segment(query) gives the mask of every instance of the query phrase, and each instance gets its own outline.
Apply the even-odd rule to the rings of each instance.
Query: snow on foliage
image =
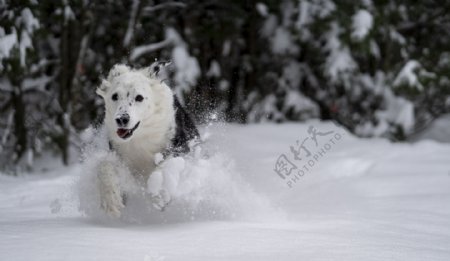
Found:
[[[283,2],[282,7],[282,11],[285,15],[279,21],[276,16],[272,15],[268,15],[261,29],[260,34],[265,38],[269,39],[271,45],[271,49],[272,53],[279,55],[296,55],[300,51],[298,44],[296,44],[293,34],[290,32],[289,25],[290,21],[285,19],[285,17],[290,15],[294,11],[292,3],[288,2]]]
[[[372,16],[367,10],[361,9],[352,17],[352,27],[353,31],[352,34],[352,38],[358,41],[359,41],[365,38],[372,28],[373,26],[373,18]]]
[[[325,73],[333,82],[337,82],[341,78],[341,74],[351,72],[355,70],[358,66],[352,57],[350,51],[348,47],[342,44],[339,38],[339,34],[341,33],[341,29],[337,23],[332,23],[331,28],[325,37],[327,43],[325,47],[328,52],[330,53],[327,58],[325,64]]]
[[[289,54],[294,55],[298,53],[299,49],[297,45],[294,42],[291,35],[286,28],[280,27],[278,27],[275,31],[275,33],[272,39],[272,49],[275,54]]]
[[[402,130],[407,134],[411,132],[414,126],[415,121],[414,114],[414,108],[413,103],[401,97],[395,97],[391,102],[392,104],[388,108],[390,109],[386,112],[385,116],[389,119],[394,123],[402,127]]]
[[[414,60],[409,60],[400,71],[394,81],[393,84],[394,88],[402,85],[405,84],[409,87],[417,88],[421,92],[424,88],[420,81],[420,77],[422,76],[433,77],[433,74],[426,72],[422,66],[418,61]]]
[[[380,49],[377,43],[375,42],[377,41],[371,40],[370,43],[370,52],[376,59],[380,59],[381,55],[380,53]]]
[[[297,44],[295,44],[292,34],[290,33],[288,29],[278,23],[276,16],[270,14],[265,21],[260,31],[261,35],[269,40],[271,45],[271,50],[274,54],[287,55],[294,55],[298,53],[299,49]]]
[[[330,15],[330,13],[336,10],[336,6],[334,2],[330,0],[308,0],[304,1],[299,1],[298,6],[299,14],[298,18],[296,22],[297,29],[301,30],[303,26],[312,23],[316,18],[316,17],[320,18],[324,18]]]
[[[279,122],[289,120],[291,119],[286,116],[296,117],[302,120],[315,117],[319,114],[319,108],[315,103],[296,90],[286,90],[284,97],[284,102],[281,107],[277,106],[277,101],[279,100],[276,95],[272,94],[265,96],[262,100],[255,104],[249,112],[247,119],[251,122],[260,122],[277,121]],[[250,99],[254,96],[250,95]]]
[[[26,51],[29,48],[33,48],[32,43],[30,37],[28,33],[24,31],[22,31],[20,39],[20,43],[19,47],[20,53],[20,63],[22,67],[25,67]]]
[[[195,85],[201,73],[200,65],[195,57],[189,54],[188,47],[182,38],[174,28],[167,28],[166,31],[166,39],[170,39],[170,40],[174,46],[172,50],[172,61],[174,65],[175,72],[174,81],[177,87],[175,91],[180,99],[181,102],[184,102],[184,94],[190,91],[191,87]]]
[[[259,122],[276,121],[280,121],[284,119],[284,115],[278,110],[276,105],[277,99],[274,94],[270,94],[265,96],[262,100],[252,106],[252,107],[248,114],[247,119],[251,122]],[[256,94],[255,92],[254,95],[249,95],[249,99],[253,98]]]
[[[0,61],[6,58],[9,58],[11,51],[17,44],[18,43],[18,39],[17,34],[15,29],[13,29],[12,33],[7,35],[0,35]]]
[[[394,28],[390,27],[389,28],[389,37],[394,41],[402,45],[406,44],[406,40],[404,36],[403,36],[397,31]]]
[[[197,80],[200,75],[200,68],[198,62],[196,58],[190,55],[186,47],[178,46],[173,49],[172,54],[173,61],[176,69],[176,74],[174,78],[177,87],[176,91],[180,94],[179,97],[181,97],[184,95],[180,95],[184,92],[188,92],[191,88],[193,86],[197,83]]]
[[[221,73],[220,64],[215,60],[213,60],[210,65],[210,67],[207,73],[205,74],[209,77],[220,77]]]
[[[413,103],[401,97],[396,97],[391,91],[386,89],[384,95],[386,98],[386,107],[384,110],[380,110],[375,113],[378,122],[375,126],[371,123],[367,122],[357,128],[356,133],[363,136],[382,136],[390,132],[395,132],[396,130],[391,127],[400,127],[404,135],[408,134],[413,130],[415,123],[414,112],[414,108]]]
[[[310,99],[297,91],[288,91],[286,95],[285,105],[283,112],[287,114],[290,109],[292,112],[301,115],[300,118],[301,120],[305,120],[309,118],[313,118],[318,116],[320,111],[318,106]]]
[[[9,34],[5,34],[5,31],[3,27],[0,27],[0,70],[3,70],[1,63],[3,59],[11,58],[11,51],[15,48],[19,48],[19,58],[20,64],[23,68],[25,66],[26,58],[26,53],[27,49],[33,49],[31,37],[36,29],[40,28],[39,22],[33,15],[29,8],[25,8],[20,12],[20,16],[17,16],[16,21],[16,27],[12,27]],[[20,31],[20,37],[18,36]]]
[[[307,0],[305,1],[299,1],[297,8],[298,12],[298,16],[295,22],[294,26],[299,34],[299,38],[305,41],[311,41],[314,34],[314,32],[311,32],[309,26],[315,23],[319,19],[323,19],[330,15],[337,8],[333,1],[329,0]]]
[[[256,9],[261,16],[265,17],[267,16],[269,12],[268,11],[268,6],[263,3],[259,3],[261,2],[257,3],[256,4]]]
[[[40,25],[38,19],[34,17],[34,16],[29,8],[24,8],[21,13],[21,16],[22,22],[26,31],[30,33],[31,33],[35,32],[33,31],[40,28]]]
[[[441,143],[450,143],[450,114],[444,114],[444,115],[434,120],[431,124],[432,125],[413,139],[415,140],[434,140]]]
[[[70,20],[75,20],[75,15],[72,10],[70,6],[68,5],[67,4],[64,8],[64,21],[66,25],[69,21]]]
[[[262,36],[269,39],[274,33],[278,25],[277,18],[275,15],[269,15],[265,20],[260,30],[260,32],[261,36]]]

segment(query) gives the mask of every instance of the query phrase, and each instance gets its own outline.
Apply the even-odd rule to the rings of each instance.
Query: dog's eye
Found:
[[[118,99],[118,94],[116,93],[115,92],[112,96],[112,100],[115,101],[119,100]]]
[[[138,95],[135,97],[135,101],[140,102],[142,102],[144,98],[143,97],[142,95]]]

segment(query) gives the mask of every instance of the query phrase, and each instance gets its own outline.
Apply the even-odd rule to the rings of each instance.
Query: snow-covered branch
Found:
[[[170,8],[174,8],[179,7],[177,8],[182,8],[186,7],[186,5],[185,3],[177,2],[166,2],[168,3],[164,3],[149,7],[144,8],[143,11],[143,15],[144,15],[160,10]]]
[[[127,30],[123,41],[123,46],[125,47],[129,46],[129,45],[134,34],[134,29],[140,1],[138,0],[133,0],[133,2],[130,17],[128,24]]]
[[[134,61],[143,55],[148,53],[156,51],[160,49],[164,48],[170,44],[172,42],[168,39],[163,40],[163,41],[146,45],[139,46],[133,49],[130,55],[130,60],[133,61]]]

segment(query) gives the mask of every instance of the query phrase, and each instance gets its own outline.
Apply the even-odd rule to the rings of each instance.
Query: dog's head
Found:
[[[107,78],[102,81],[101,85],[97,89],[97,93],[105,100],[105,123],[110,132],[116,132],[111,138],[119,142],[129,140],[139,133],[139,128],[148,117],[151,117],[155,108],[157,98],[162,99],[154,96],[159,92],[155,91],[155,85],[159,85],[159,81],[152,77],[148,68],[140,70],[134,70],[125,65],[115,65],[109,73]]]

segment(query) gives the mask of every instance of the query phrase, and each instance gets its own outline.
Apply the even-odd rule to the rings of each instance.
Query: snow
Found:
[[[393,95],[388,95],[387,98],[387,102],[388,104],[386,110],[380,111],[376,113],[379,119],[396,124],[402,127],[407,135],[413,128],[415,123],[414,112],[414,107],[413,103],[401,97],[396,97]]]
[[[266,17],[269,13],[267,5],[263,4],[265,3],[256,3],[256,9],[259,14],[263,17]]]
[[[285,106],[285,110],[286,114],[289,109],[293,109],[296,112],[309,112],[310,116],[318,116],[320,110],[318,106],[312,100],[305,96],[301,93],[297,91],[288,91],[286,95]]]
[[[371,40],[370,43],[370,53],[377,59],[381,58],[380,49],[378,45],[375,41]]]
[[[367,10],[361,9],[352,17],[352,38],[358,41],[363,40],[367,35],[369,33],[373,26],[373,18],[372,16]]]
[[[298,29],[300,29],[305,25],[306,25],[311,22],[311,18],[309,15],[309,11],[310,3],[306,1],[301,1],[298,6],[299,12],[299,16],[296,24]]]
[[[22,85],[23,91],[36,90],[38,90],[42,92],[46,92],[45,87],[50,81],[54,80],[54,78],[45,75],[38,78],[27,78],[23,81]]]
[[[184,97],[180,93],[187,92],[193,86],[197,83],[197,80],[200,76],[201,71],[200,70],[200,66],[196,58],[190,55],[186,47],[186,46],[181,45],[173,48],[172,53],[172,57],[176,72],[174,79],[177,86],[178,97]]]
[[[394,29],[395,28],[390,27],[389,34],[391,39],[396,42],[400,44],[401,45],[405,45],[406,43],[406,39],[398,32]]]
[[[327,57],[325,64],[325,73],[334,83],[340,79],[341,74],[355,70],[357,68],[357,64],[352,57],[348,48],[348,47],[343,46],[339,38],[339,34],[341,33],[341,29],[337,23],[332,23],[331,29],[330,29],[325,38],[327,42],[325,47],[330,53]]]
[[[6,127],[3,132],[2,135],[0,147],[0,152],[3,152],[3,149],[4,147],[7,143],[12,130],[13,120],[14,112],[12,111],[8,114],[6,122]]]
[[[26,54],[26,50],[33,47],[32,46],[31,36],[34,31],[40,27],[39,21],[35,18],[29,8],[24,8],[21,12],[21,16],[17,18],[16,23],[23,25],[23,29],[20,34],[20,39],[19,37],[16,28],[11,28],[11,33],[5,36],[5,31],[3,27],[0,27],[0,71],[3,69],[1,62],[4,59],[9,58],[14,47],[19,47],[19,53],[20,63],[22,67],[25,67]]]
[[[298,45],[295,44],[292,36],[288,31],[287,29],[281,26],[275,29],[275,33],[272,39],[271,38],[272,50],[275,54],[297,54],[299,51]]]
[[[326,0],[310,0],[308,1],[299,1],[297,9],[299,13],[298,20],[296,21],[296,25],[297,29],[302,30],[304,25],[310,24],[314,20],[314,16],[322,19],[330,15],[333,11],[337,10],[334,1]]]
[[[210,158],[178,159],[171,167],[195,169],[190,178],[179,182],[192,184],[180,186],[191,188],[200,199],[211,204],[202,210],[222,209],[229,210],[241,209],[233,216],[207,216],[192,220],[190,216],[175,216],[181,213],[169,208],[195,204],[195,198],[186,198],[184,202],[172,201],[165,212],[154,212],[174,219],[170,222],[163,222],[149,215],[149,221],[133,222],[129,220],[114,221],[82,215],[78,209],[78,181],[80,176],[88,174],[82,165],[76,164],[69,167],[55,166],[54,160],[35,164],[36,173],[16,177],[0,175],[0,260],[450,260],[450,222],[450,163],[448,159],[450,145],[429,141],[420,141],[413,144],[391,143],[382,139],[358,139],[330,122],[309,121],[303,124],[217,125],[202,128],[212,136],[202,147],[208,149]],[[299,178],[291,188],[273,170],[278,157],[283,154],[299,167],[306,162],[295,161],[288,150],[297,140],[307,138],[310,126],[323,133],[333,131],[342,135],[305,175]],[[319,144],[317,148],[310,139],[306,145],[314,151],[329,142],[329,137],[317,136]],[[207,192],[195,188],[211,188]],[[135,216],[142,214],[136,208]],[[194,178],[196,174],[200,176],[200,181]]]
[[[0,37],[0,61],[6,58],[9,58],[11,50],[12,50],[17,43],[18,41],[17,35],[15,30],[12,30],[14,31],[10,34]]]
[[[273,121],[284,119],[284,115],[279,111],[273,108],[276,108],[277,98],[274,93],[269,95],[265,96],[261,101],[254,105],[248,114],[247,119],[250,122],[263,122],[268,121],[269,116]],[[258,95],[255,93],[254,95],[250,94],[248,98],[249,101],[254,99]]]
[[[26,50],[29,49],[33,49],[31,37],[34,31],[40,27],[39,21],[35,18],[29,8],[26,8],[22,10],[21,15],[22,21],[24,25],[25,29],[21,33],[19,46],[20,56],[20,61],[21,67],[25,67],[26,66],[25,61],[26,63]]]
[[[33,30],[40,28],[40,25],[38,19],[35,18],[29,8],[24,8],[21,13],[21,17],[25,28],[27,32],[32,33],[35,31]]]
[[[70,6],[68,5],[67,4],[64,8],[64,21],[66,25],[70,20],[76,20],[75,15],[72,10]]]
[[[400,71],[393,83],[394,86],[399,86],[403,84],[406,84],[411,87],[415,87],[419,90],[423,90],[423,87],[419,80],[417,73],[417,71],[421,69],[423,67],[422,66],[418,61],[414,60],[409,60]]]
[[[412,102],[404,98],[395,96],[391,89],[383,86],[382,84],[384,76],[380,74],[374,78],[373,86],[370,84],[366,85],[383,95],[385,102],[384,108],[375,112],[375,115],[378,123],[375,125],[369,122],[358,126],[355,131],[359,135],[367,137],[374,136],[382,136],[389,132],[391,125],[401,127],[404,134],[408,135],[413,131],[416,123],[414,113],[414,106]],[[362,78],[369,84],[370,80],[367,76]]]
[[[226,80],[220,80],[219,84],[218,82],[218,87],[220,91],[227,91],[229,89],[230,85],[228,81]]]
[[[205,74],[209,77],[220,77],[221,75],[221,71],[220,64],[215,60],[213,60],[210,65],[210,67],[207,73]]]
[[[229,40],[225,40],[227,41],[224,41],[222,49],[222,56],[226,56],[225,57],[230,55],[231,48],[231,44]]]
[[[278,25],[277,18],[275,15],[269,15],[265,20],[260,30],[261,37],[262,36],[266,38],[271,38],[275,31]],[[229,55],[225,55],[223,56],[227,56]],[[225,48],[225,43],[224,46]]]
[[[278,21],[278,17],[276,15],[270,14],[265,15],[264,23],[261,27],[259,34],[270,41],[271,49],[274,54],[285,55],[296,55],[299,51],[299,46],[295,42],[294,36],[290,33],[290,18],[293,14],[295,12],[295,8],[291,2],[285,1],[282,5],[281,10],[283,14],[281,21]]]
[[[414,137],[413,136],[413,140],[434,140],[440,142],[450,143],[450,114],[445,114],[440,117],[436,119],[431,123],[429,127],[425,129],[425,130]]]
[[[186,44],[178,33],[174,28],[167,28],[165,31],[165,39],[162,41],[145,45],[138,46],[134,48],[131,52],[130,56],[130,60],[135,60],[142,56],[142,55],[162,49],[167,47],[171,45],[183,47],[186,47]]]
[[[142,13],[149,16],[152,15],[153,12],[161,10],[170,8],[172,7],[185,8],[187,4],[186,3],[178,2],[162,2],[164,3],[157,4],[151,5],[153,6],[148,6],[144,7]]]
[[[414,110],[414,106],[413,103],[403,98],[399,97],[400,98],[397,98],[396,106],[395,106],[397,110],[396,115],[394,122],[400,125],[406,133],[406,134],[410,133],[413,129],[415,124]]]
[[[22,67],[25,67],[26,54],[26,50],[28,49],[32,49],[33,48],[32,43],[30,37],[28,33],[24,31],[22,31],[21,36],[19,47],[20,53],[20,63]]]
[[[130,17],[128,23],[127,29],[123,42],[123,46],[125,47],[129,46],[133,37],[135,28],[135,24],[140,2],[139,0],[133,0],[133,1],[130,13]]]
[[[167,47],[170,43],[170,41],[166,39],[160,42],[144,45],[135,47],[131,52],[130,56],[130,60],[134,61],[138,58],[145,54],[156,51],[163,48]]]
[[[318,116],[320,110],[318,106],[310,99],[305,96],[300,92],[298,91],[298,87],[303,88],[301,83],[305,74],[308,74],[304,71],[306,70],[305,65],[294,61],[290,61],[283,69],[282,76],[280,77],[278,85],[286,92],[282,109],[284,115],[291,113],[302,114],[301,119],[305,119],[310,118],[314,116]],[[277,101],[273,101],[271,111],[277,110],[278,106],[276,105]],[[265,109],[266,113],[270,113],[270,108]]]
[[[301,86],[302,75],[298,72],[302,72],[302,68],[303,69],[301,64],[295,61],[289,61],[289,63],[285,66],[283,68],[282,80],[283,80],[287,82],[285,83],[293,89],[297,89],[298,86]],[[282,86],[284,84],[280,83],[281,87]]]

